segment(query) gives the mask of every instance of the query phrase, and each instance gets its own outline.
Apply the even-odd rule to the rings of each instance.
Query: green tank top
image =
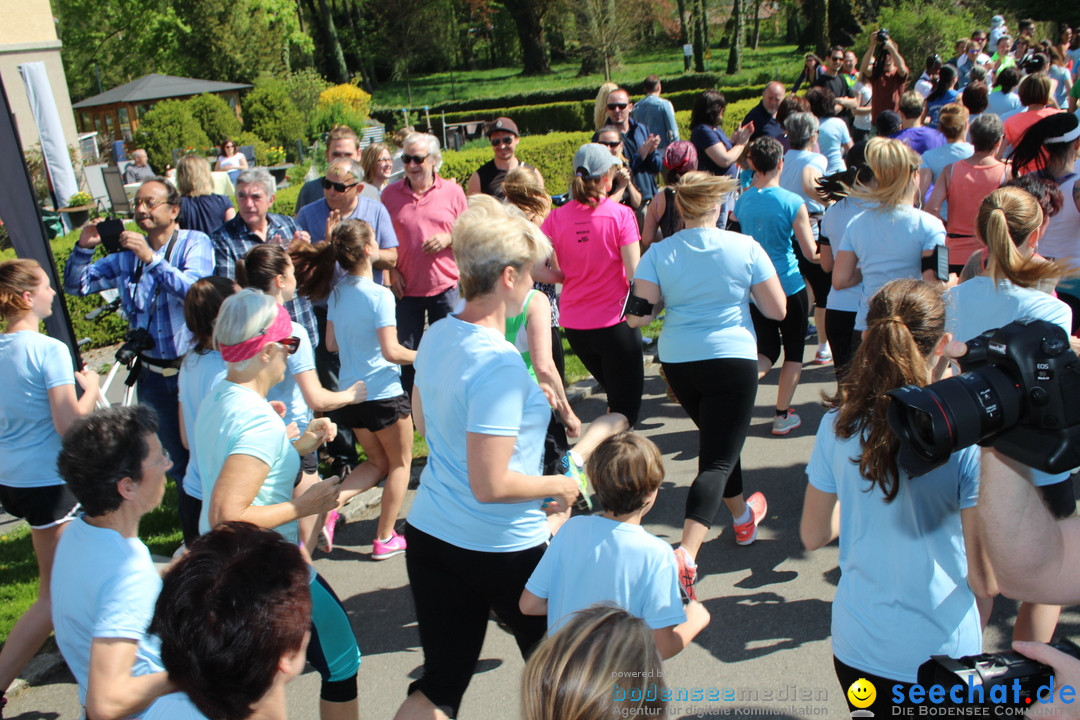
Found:
[[[514,345],[521,355],[524,361],[531,378],[537,382],[536,375],[532,364],[528,344],[526,328],[527,324],[527,309],[532,298],[538,290],[532,289],[526,296],[521,313],[506,320],[506,329],[505,336],[507,341]]]

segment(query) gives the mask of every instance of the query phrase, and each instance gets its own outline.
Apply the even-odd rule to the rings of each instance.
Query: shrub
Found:
[[[359,133],[368,123],[367,117],[342,101],[338,99],[330,103],[320,103],[310,118],[308,126],[309,134],[314,137],[319,137],[328,132],[338,125],[347,125]]]
[[[271,75],[262,75],[256,80],[254,89],[247,95],[244,106],[245,129],[253,133],[266,142],[290,149],[294,146],[294,141],[298,139],[306,142],[306,129],[298,109],[289,94],[285,82]]]
[[[330,105],[340,103],[366,119],[369,113],[371,100],[371,95],[355,85],[349,84],[342,84],[328,88],[319,94],[319,105]]]
[[[501,116],[513,118],[522,134],[543,134],[553,132],[577,132],[589,130],[593,104],[578,102],[562,102],[542,105],[498,108],[484,111],[446,112],[445,119],[447,123],[478,120],[489,121]],[[437,119],[433,117],[436,134],[441,137],[442,116]]]
[[[304,68],[290,73],[284,80],[289,95],[304,118],[305,123],[309,123],[319,103],[320,94],[329,87],[330,83],[323,78],[314,68]]]
[[[286,188],[280,190],[276,192],[274,204],[270,207],[270,212],[284,215],[293,216],[296,214],[295,204],[303,183],[295,183]]]
[[[517,156],[523,161],[537,168],[545,178],[548,192],[554,194],[565,193],[568,187],[573,156],[580,146],[590,140],[591,132],[563,132],[539,136],[523,137],[518,146]],[[440,174],[445,178],[453,178],[464,187],[472,173],[492,157],[491,147],[455,151],[443,151],[444,162]]]
[[[234,137],[241,131],[241,124],[235,112],[221,96],[215,94],[205,93],[185,101],[192,115],[202,128],[212,143],[217,144],[225,137]]]
[[[260,162],[265,156],[270,144],[251,132],[244,131],[232,139],[238,147],[249,145],[253,146],[257,162]]]
[[[134,146],[147,150],[150,165],[161,172],[172,163],[172,150],[190,147],[203,147],[211,144],[205,132],[193,115],[189,103],[177,100],[165,100],[158,103],[144,116],[134,137]]]
[[[939,0],[916,0],[902,5],[883,7],[876,21],[867,24],[856,46],[860,58],[870,44],[873,34],[880,28],[889,28],[891,36],[908,65],[910,77],[917,78],[921,72],[926,58],[931,54],[939,53],[945,58],[953,58],[954,43],[959,39],[969,37],[972,28],[979,26],[974,16],[960,4]]]

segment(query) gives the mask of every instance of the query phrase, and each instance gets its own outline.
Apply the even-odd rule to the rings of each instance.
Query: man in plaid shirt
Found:
[[[237,262],[253,247],[263,242],[287,246],[294,240],[311,241],[308,233],[300,230],[292,217],[270,213],[269,209],[275,201],[276,182],[266,169],[259,167],[240,172],[236,182],[237,215],[214,231],[211,236],[214,258],[213,274],[235,279]],[[319,338],[315,316],[309,299],[299,296],[284,304],[292,319],[307,330],[313,347],[318,346]]]
[[[118,289],[122,307],[132,330],[146,330],[154,345],[139,354],[141,368],[137,388],[139,401],[154,408],[158,415],[159,437],[173,461],[172,475],[178,479],[185,475],[188,453],[180,441],[177,374],[183,356],[192,345],[192,336],[185,322],[183,307],[187,291],[196,280],[212,274],[213,256],[209,238],[201,232],[179,229],[177,222],[181,198],[174,186],[163,178],[156,177],[144,182],[137,192],[134,203],[136,223],[147,235],[125,230],[118,239],[123,250],[92,263],[95,248],[102,242],[96,223],[84,228],[65,266],[64,287],[68,294],[81,296],[109,289]]]

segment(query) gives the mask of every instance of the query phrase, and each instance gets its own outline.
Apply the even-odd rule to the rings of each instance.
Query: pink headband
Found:
[[[220,351],[224,360],[231,363],[242,362],[251,358],[260,352],[265,345],[282,340],[292,335],[292,323],[289,313],[283,306],[279,305],[275,319],[268,328],[250,339],[233,345],[220,344]]]

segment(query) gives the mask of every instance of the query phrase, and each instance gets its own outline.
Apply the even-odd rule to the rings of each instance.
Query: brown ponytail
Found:
[[[617,166],[613,166],[609,171],[603,175],[594,177],[585,177],[575,174],[572,181],[571,188],[571,195],[574,200],[593,208],[598,207],[600,200],[604,197],[604,193],[601,187],[601,183],[604,178],[614,173]]]
[[[25,312],[31,308],[24,300],[22,296],[24,292],[33,292],[38,286],[40,281],[36,271],[41,270],[41,266],[36,260],[24,258],[0,262],[0,316],[8,318]]]
[[[313,245],[307,242],[295,242],[291,244],[288,252],[294,263],[298,294],[317,300],[328,297],[332,288],[335,265],[340,265],[345,272],[350,273],[368,260],[363,248],[376,241],[374,231],[368,223],[362,220],[350,219],[337,224],[327,241]]]
[[[887,424],[888,391],[909,384],[925,386],[929,378],[930,356],[944,334],[945,310],[940,288],[918,280],[902,279],[888,282],[870,301],[863,340],[836,395],[826,399],[827,407],[840,409],[835,425],[836,435],[842,438],[860,437],[863,451],[858,460],[861,475],[884,492],[886,503],[896,498],[899,479],[896,460],[899,444]]]

